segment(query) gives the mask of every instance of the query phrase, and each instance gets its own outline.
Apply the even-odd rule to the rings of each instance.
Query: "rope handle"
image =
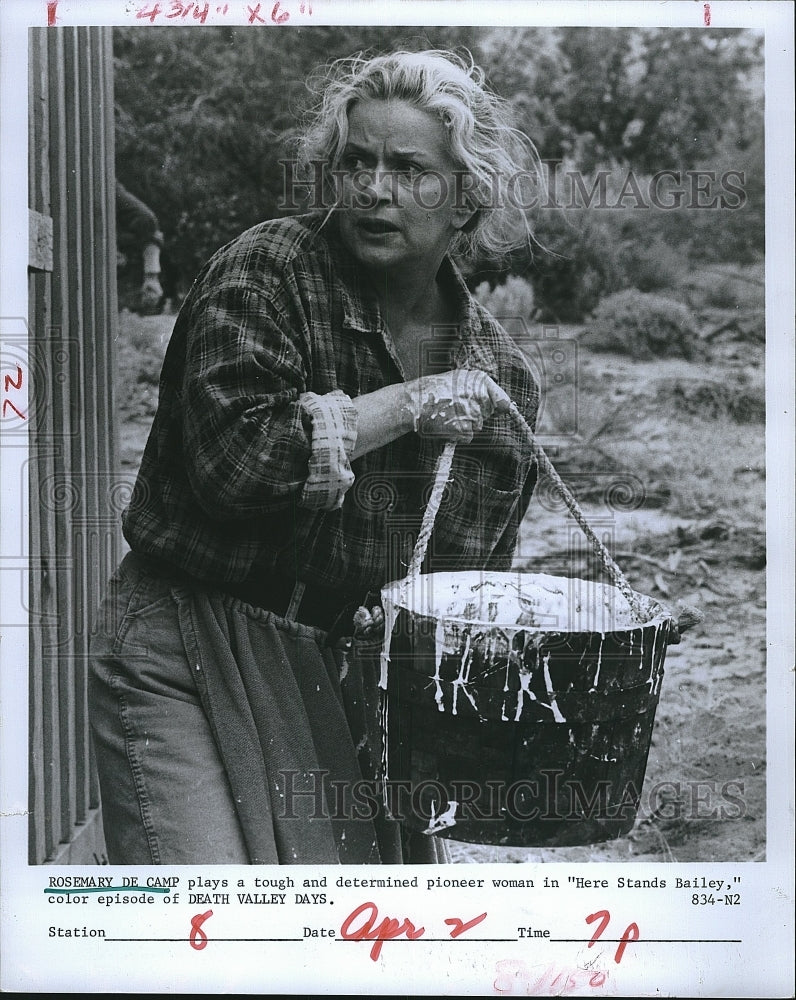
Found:
[[[445,445],[437,464],[434,485],[423,518],[406,576],[406,580],[410,581],[415,579],[419,575],[447,483],[449,478],[456,445],[455,441],[448,441]]]
[[[647,621],[649,616],[645,611],[624,574],[603,543],[588,523],[577,499],[561,478],[530,427],[515,404],[511,401],[509,410],[525,432],[538,466],[553,482],[560,493],[569,511],[590,542],[595,553],[614,584],[626,599],[634,616],[639,623]],[[447,442],[438,461],[433,488],[423,519],[404,583],[405,587],[419,576],[435,521],[449,477],[455,449],[455,442]]]

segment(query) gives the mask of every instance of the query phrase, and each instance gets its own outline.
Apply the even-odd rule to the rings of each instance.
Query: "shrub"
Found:
[[[541,320],[565,323],[579,322],[593,310],[601,298],[623,286],[620,263],[620,248],[606,213],[599,214],[582,208],[565,211],[555,210],[541,213],[535,235],[544,249],[536,251],[533,263],[532,280]]]
[[[737,423],[763,423],[765,419],[765,393],[763,387],[751,385],[746,375],[737,375],[733,376],[728,373],[722,381],[710,380],[685,381],[678,379],[673,381],[668,388],[670,397],[676,404],[678,412],[684,412],[700,416],[707,419],[729,419]]]
[[[742,298],[739,292],[738,283],[733,281],[729,275],[709,280],[704,290],[703,298],[705,307],[720,309],[736,309],[742,302]]]
[[[727,309],[756,310],[763,314],[765,307],[765,279],[762,265],[730,268],[717,264],[714,268],[706,268],[701,278],[705,306],[714,308]]]
[[[648,360],[653,358],[679,356],[689,359],[696,353],[699,337],[696,321],[688,308],[680,303],[664,297],[628,289],[609,296],[601,301],[595,310],[582,339],[584,344],[596,350],[614,351],[626,354],[638,360]]]
[[[642,292],[655,292],[663,290],[677,289],[684,278],[687,266],[687,258],[682,248],[676,249],[659,236],[654,236],[649,241],[635,240],[626,244],[621,251],[620,260],[623,283],[630,288],[635,288]]]
[[[500,322],[515,320],[526,321],[532,317],[535,311],[535,299],[532,285],[521,277],[510,275],[503,284],[499,284],[492,289],[486,281],[479,284],[475,290],[475,298]]]

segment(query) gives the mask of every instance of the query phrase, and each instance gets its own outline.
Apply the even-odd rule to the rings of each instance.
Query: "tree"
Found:
[[[656,29],[641,32],[639,57],[634,71],[639,75],[628,104],[629,118],[640,126],[627,135],[622,147],[623,158],[642,170],[653,172],[666,168],[689,169],[710,158],[714,151],[728,141],[734,141],[740,149],[745,148],[752,137],[750,130],[751,107],[756,99],[747,84],[750,74],[760,61],[762,41],[759,37],[736,31],[695,31],[688,29]]]
[[[264,28],[160,29],[128,28],[115,30],[117,174],[124,184],[156,211],[165,235],[163,263],[166,294],[182,294],[205,261],[218,248],[254,223],[282,214],[283,169],[279,161],[291,156],[297,118],[312,101],[306,80],[317,67],[360,50],[374,52],[403,48],[474,46],[478,29],[456,28],[299,27],[279,29]]]
[[[486,72],[489,84],[513,105],[520,127],[530,135],[545,160],[561,160],[585,174],[601,168],[654,172],[666,168],[682,171],[720,161],[729,168],[746,162],[758,185],[749,214],[732,218],[733,239],[715,239],[716,218],[668,215],[666,232],[678,243],[697,235],[702,246],[712,243],[722,252],[762,249],[761,39],[751,32],[673,29],[409,27],[286,27],[115,29],[117,171],[123,183],[157,212],[164,234],[164,284],[169,295],[184,290],[213,251],[251,225],[291,210],[282,203],[283,160],[291,155],[299,116],[315,100],[307,82],[317,67],[353,53],[443,47],[469,51]],[[594,250],[603,223],[574,216],[561,226],[540,222],[552,250],[590,246],[588,268],[603,267]],[[562,290],[580,265],[577,255],[553,283]],[[527,272],[530,258],[520,254],[510,266]],[[582,239],[572,228],[575,223],[588,227]]]

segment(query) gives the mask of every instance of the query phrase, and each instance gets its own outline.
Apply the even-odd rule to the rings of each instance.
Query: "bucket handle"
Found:
[[[560,477],[532,430],[514,402],[510,402],[509,411],[524,430],[539,468],[552,480],[573,517],[590,542],[595,553],[613,582],[626,599],[634,616],[639,623],[645,623],[649,618],[624,574],[603,543],[588,523],[576,498]],[[404,589],[419,576],[435,521],[450,474],[455,448],[455,442],[447,442],[438,461],[433,489],[426,509],[404,583]]]

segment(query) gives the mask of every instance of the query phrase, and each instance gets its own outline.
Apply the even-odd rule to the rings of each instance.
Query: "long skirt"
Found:
[[[231,596],[153,574],[143,560],[130,552],[112,578],[92,639],[89,708],[100,783],[104,830],[111,864],[369,864],[440,863],[448,859],[443,842],[410,831],[384,814],[379,783],[382,756],[378,642],[328,645],[326,633],[245,603]]]

